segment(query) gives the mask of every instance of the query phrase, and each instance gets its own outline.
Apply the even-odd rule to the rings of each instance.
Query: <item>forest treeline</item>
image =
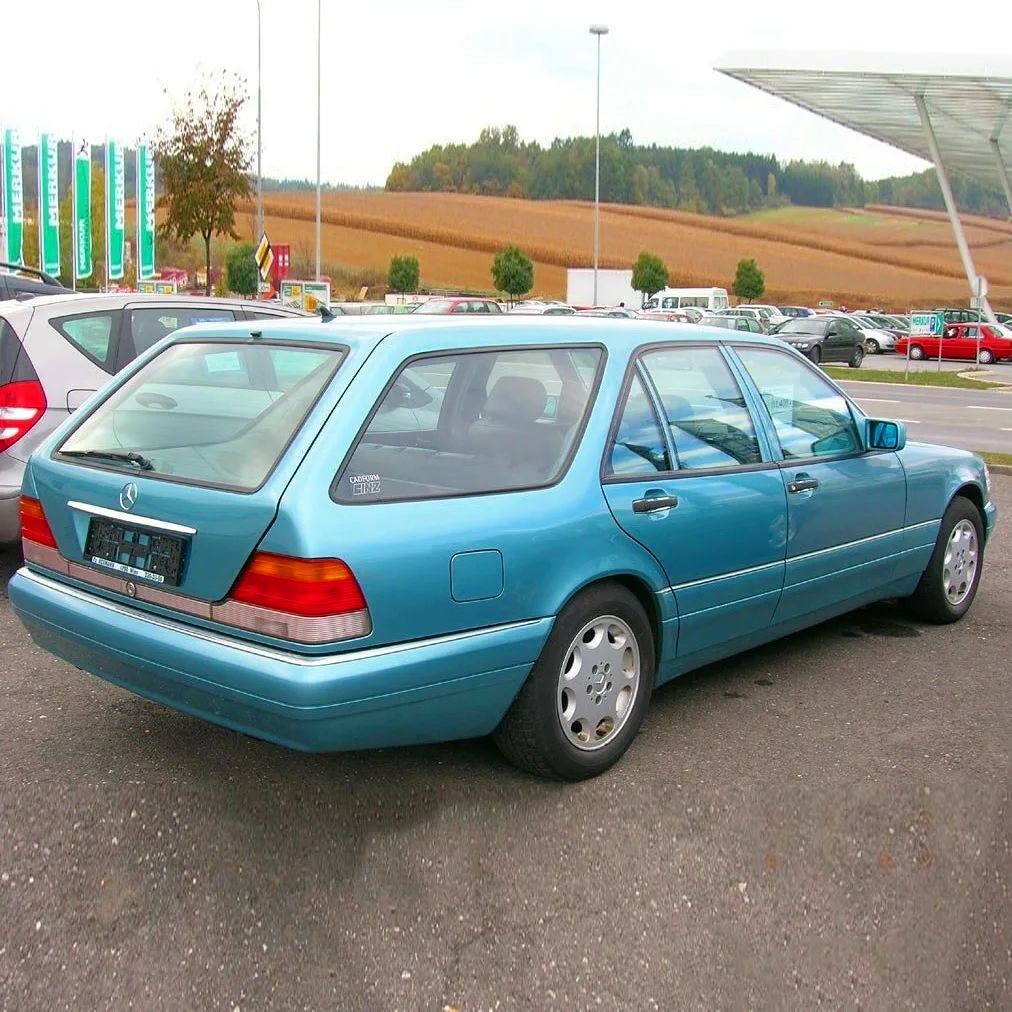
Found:
[[[796,160],[782,163],[775,155],[728,153],[709,148],[691,149],[635,144],[628,129],[601,138],[601,201],[663,207],[721,215],[733,215],[786,203],[819,207],[858,207],[868,203],[887,203],[920,208],[942,209],[942,197],[933,171],[866,182],[851,164]],[[594,137],[557,138],[549,147],[520,139],[515,126],[483,128],[476,142],[434,145],[408,161],[395,164],[386,181],[386,190],[456,192],[538,199],[589,199],[594,194],[595,144]],[[1005,216],[1004,195],[955,176],[952,184],[963,211]]]

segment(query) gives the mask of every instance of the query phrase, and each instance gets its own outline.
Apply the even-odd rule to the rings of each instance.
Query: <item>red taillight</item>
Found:
[[[20,515],[22,535],[23,540],[33,542],[49,548],[57,548],[56,542],[44,513],[41,503],[37,499],[23,495],[20,498]]]
[[[8,383],[0,386],[0,452],[5,451],[19,441],[41,418],[47,407],[46,397],[41,383],[35,380],[28,380]]]
[[[313,618],[365,611],[366,603],[358,583],[348,566],[339,559],[300,559],[258,551],[249,561],[233,587],[229,596],[230,600],[279,612]]]

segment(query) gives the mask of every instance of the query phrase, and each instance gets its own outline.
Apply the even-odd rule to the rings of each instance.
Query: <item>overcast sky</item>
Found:
[[[519,0],[496,4],[459,0],[322,0],[322,178],[331,182],[382,185],[391,166],[435,142],[474,140],[482,126],[515,123],[522,137],[548,143],[555,137],[594,133],[595,40],[587,31],[592,20],[610,25],[602,44],[601,132],[631,129],[635,142],[773,153],[780,157],[851,161],[866,178],[913,171],[926,164],[718,74],[712,68],[727,50],[751,49],[966,53],[1001,48],[988,42],[1012,39],[1012,8],[1006,0],[979,0],[953,33],[944,3],[918,6],[886,0],[852,0],[843,6],[804,0],[725,0],[721,4],[606,0]],[[225,68],[245,75],[249,85],[248,127],[255,130],[257,0],[91,0],[48,0],[44,3],[6,2],[0,123],[18,127],[27,143],[42,129],[99,139],[107,133],[129,143],[154,130],[169,110],[170,96]],[[316,178],[316,0],[263,0],[263,174]]]

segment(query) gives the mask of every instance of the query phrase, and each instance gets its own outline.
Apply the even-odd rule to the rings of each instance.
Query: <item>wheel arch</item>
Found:
[[[663,617],[657,594],[640,574],[629,572],[615,572],[597,576],[588,580],[573,590],[559,609],[559,613],[581,594],[592,588],[609,583],[616,583],[628,590],[637,600],[643,609],[649,623],[654,642],[655,679],[662,655]]]
[[[985,502],[983,493],[979,486],[973,482],[966,482],[956,489],[949,502],[957,498],[965,498],[972,502],[977,509],[980,515],[982,524],[984,523],[985,515],[984,511],[985,507]]]

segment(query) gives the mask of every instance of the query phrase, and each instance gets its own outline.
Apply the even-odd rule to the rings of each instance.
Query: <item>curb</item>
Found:
[[[1007,389],[1009,385],[1005,383],[993,370],[974,370],[965,372],[957,372],[956,375],[963,379],[970,381],[993,383],[998,383],[1002,385],[997,389]]]
[[[988,470],[991,474],[996,474],[1012,476],[1012,465],[1004,464],[987,464]]]

